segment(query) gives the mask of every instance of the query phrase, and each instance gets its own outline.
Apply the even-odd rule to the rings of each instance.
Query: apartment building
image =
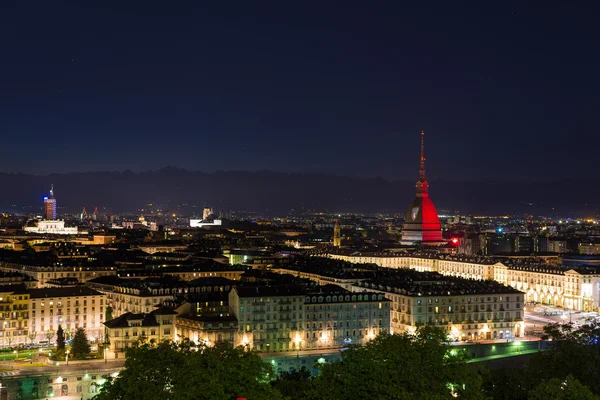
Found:
[[[85,329],[89,340],[93,342],[103,339],[104,329],[103,323],[105,316],[106,296],[98,291],[86,287],[79,286],[73,287],[34,289],[29,289],[30,301],[30,333],[36,342],[53,342],[59,324],[68,335],[75,332],[77,328],[81,327]]]
[[[238,337],[242,345],[247,345],[259,351],[268,352],[300,349],[302,333],[304,319],[304,297],[305,291],[302,287],[292,286],[287,287],[283,286],[270,287],[266,286],[256,287],[236,287],[229,293],[229,305],[238,322]]]
[[[177,313],[172,309],[165,307],[160,307],[150,313],[135,313],[127,312],[118,317],[104,323],[108,339],[110,344],[107,350],[106,358],[110,359],[117,358],[124,358],[126,350],[134,346],[137,341],[144,340],[160,342],[166,340],[173,340],[176,338],[175,333],[175,320]]]
[[[310,289],[296,286],[262,287],[236,287],[230,293],[229,301],[232,312],[238,320],[238,338],[241,344],[249,346],[259,351],[268,352],[292,351],[341,348],[351,343],[364,343],[383,332],[390,332],[390,302],[383,294],[371,293],[355,294],[336,286],[328,286]]]
[[[81,266],[73,267],[43,266],[35,266],[4,262],[0,262],[0,271],[13,272],[21,273],[32,277],[37,283],[37,288],[45,288],[47,281],[63,278],[76,278],[80,282],[84,282],[101,276],[116,275],[116,268],[112,267],[85,267]]]
[[[228,291],[235,282],[224,278],[202,278],[187,282],[169,277],[164,277],[143,279],[123,279],[111,277],[105,277],[89,281],[89,286],[107,295],[107,303],[113,308],[113,316],[119,316],[125,313],[130,312],[134,314],[149,313],[167,301],[174,300],[177,296]]]
[[[8,347],[22,344],[29,343],[30,328],[29,323],[29,294],[25,285],[8,285],[4,286],[0,286],[0,347]]]
[[[352,344],[362,344],[382,333],[390,333],[390,308],[391,302],[382,293],[352,293],[336,287],[325,287],[328,289],[320,293],[310,293],[305,296],[304,303],[305,327],[303,343],[305,349],[339,348]]]
[[[429,325],[448,330],[449,335],[455,340],[504,339],[523,336],[524,332],[523,312],[525,294],[515,289],[492,281],[476,281],[444,276],[436,272],[422,273],[411,271],[399,271],[386,275],[381,275],[374,279],[358,283],[355,287],[356,292],[367,290],[382,293],[392,301],[391,310],[391,328],[393,332],[413,332],[420,326]]]
[[[580,266],[570,267],[555,265],[536,258],[514,259],[497,259],[489,257],[460,255],[456,256],[445,255],[405,254],[400,255],[385,253],[355,253],[351,254],[328,254],[329,258],[343,260],[351,263],[362,262],[371,263],[383,267],[397,269],[409,269],[425,272],[437,272],[443,275],[478,280],[494,280],[499,283],[508,285],[524,293],[526,302],[534,302],[558,306],[577,311],[600,311],[600,269],[588,266]]]

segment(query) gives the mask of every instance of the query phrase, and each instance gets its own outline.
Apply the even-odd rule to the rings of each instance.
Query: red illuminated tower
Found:
[[[420,177],[416,184],[416,196],[405,215],[405,221],[403,227],[401,244],[406,245],[411,245],[418,243],[429,245],[441,245],[446,243],[442,239],[441,224],[437,212],[433,203],[429,197],[429,185],[425,177],[424,135],[424,131],[421,131],[421,138]]]

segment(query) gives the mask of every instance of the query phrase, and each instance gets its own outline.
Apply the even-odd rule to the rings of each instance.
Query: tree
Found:
[[[33,344],[33,342],[35,339],[37,335],[37,332],[35,331],[30,331],[28,335],[29,339],[30,339],[30,343]]]
[[[534,354],[521,370],[497,371],[486,378],[485,388],[488,393],[498,400],[524,400],[532,398],[564,399],[577,398],[582,387],[596,395],[600,395],[600,369],[596,366],[600,365],[600,347],[597,343],[600,335],[600,328],[595,324],[586,325],[578,329],[569,324],[550,324],[544,327],[544,337],[551,340],[551,349]],[[554,397],[545,394],[562,387]],[[565,382],[573,384],[567,390],[562,386]],[[570,397],[566,397],[570,393],[577,393]]]
[[[72,341],[71,353],[73,358],[78,360],[85,359],[90,353],[90,346],[86,334],[85,330],[82,328],[77,328],[76,332]]]
[[[484,399],[481,375],[466,363],[467,357],[465,353],[452,348],[446,344],[447,334],[442,330],[423,326],[413,335],[409,334],[381,335],[369,342],[364,346],[351,346],[343,352],[341,361],[322,366],[320,375],[313,380],[313,384],[308,393],[308,398],[317,400],[322,399],[358,399],[375,398],[398,399],[446,399],[453,395],[466,399]]]
[[[47,339],[49,344],[51,343],[53,336],[54,338],[55,332],[52,330],[48,330],[47,332],[46,330],[45,336]]]
[[[57,352],[60,352],[65,350],[65,338],[63,329],[61,325],[59,325],[56,333],[57,337],[56,344]]]
[[[595,396],[588,387],[585,386],[571,375],[568,375],[565,379],[555,378],[543,381],[533,390],[529,394],[528,400],[600,400],[600,396]]]
[[[284,397],[292,400],[303,399],[305,395],[305,391],[309,388],[311,376],[311,372],[303,366],[300,370],[284,371],[280,373],[276,380],[272,381],[272,386],[280,392]]]
[[[159,343],[141,341],[132,348],[128,349],[124,368],[115,379],[108,378],[96,400],[131,399],[160,400],[189,400],[246,398],[255,400],[282,399],[281,394],[270,385],[273,375],[271,368],[254,352],[249,352],[240,347],[234,348],[229,343],[217,344],[211,347],[201,344],[196,349],[189,340],[178,343],[164,341]]]

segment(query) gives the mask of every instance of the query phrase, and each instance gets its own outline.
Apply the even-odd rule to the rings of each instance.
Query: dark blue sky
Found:
[[[78,1],[1,4],[0,15],[0,129],[3,147],[0,171],[40,173],[97,170],[149,170],[169,165],[198,170],[236,169],[317,172],[399,179],[417,178],[419,130],[426,130],[429,177],[452,179],[539,180],[579,175],[600,176],[597,164],[600,54],[597,9],[572,6],[567,1],[539,8],[501,2],[472,8],[445,1],[403,6],[401,2],[287,2],[187,2],[115,2],[118,6]]]

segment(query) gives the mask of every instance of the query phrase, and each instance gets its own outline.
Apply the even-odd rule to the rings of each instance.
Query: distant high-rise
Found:
[[[333,245],[336,247],[341,247],[341,230],[340,226],[339,221],[336,220],[335,227],[334,225],[334,230]]]
[[[44,197],[44,219],[49,220],[56,220],[56,200],[54,196],[53,184],[52,186],[51,184],[50,192],[50,196]]]
[[[425,175],[424,136],[424,131],[421,131],[421,138],[420,177],[416,185],[416,196],[406,213],[403,227],[401,244],[406,245],[411,245],[418,243],[428,245],[440,245],[445,243],[442,239],[441,224],[436,210],[429,196],[428,190],[429,186],[426,180]]]
[[[203,210],[203,216],[202,220],[205,221],[210,217],[213,213],[212,209],[208,207],[205,207]]]

